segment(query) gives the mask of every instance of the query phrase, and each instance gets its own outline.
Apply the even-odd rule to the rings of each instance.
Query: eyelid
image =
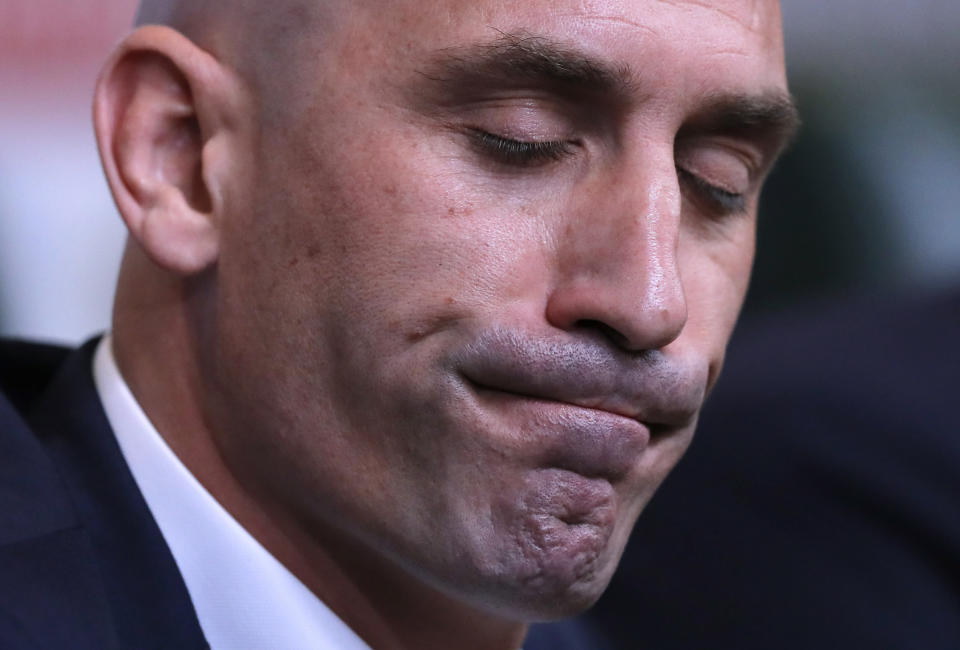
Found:
[[[725,216],[745,213],[747,208],[746,194],[729,191],[706,180],[700,176],[678,165],[677,170],[679,179],[692,186],[701,201],[707,201],[711,210],[721,216]]]
[[[572,153],[572,149],[576,142],[569,140],[524,140],[495,133],[479,127],[468,127],[467,133],[475,147],[479,150],[481,154],[494,156],[499,162],[520,166],[533,166],[559,160]]]
[[[729,194],[745,194],[751,191],[757,182],[756,170],[751,161],[738,150],[711,142],[705,143],[699,142],[692,145],[687,144],[675,152],[676,166],[685,170],[709,185]]]
[[[505,138],[522,141],[560,140],[567,139],[573,126],[573,116],[564,106],[548,99],[526,95],[514,97],[490,97],[485,100],[461,107],[449,116],[455,121],[478,128]]]

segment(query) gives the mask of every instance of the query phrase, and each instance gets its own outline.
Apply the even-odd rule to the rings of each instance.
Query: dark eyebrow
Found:
[[[548,84],[579,92],[627,96],[635,86],[627,68],[612,66],[545,38],[522,33],[501,33],[499,38],[490,43],[459,48],[449,48],[439,51],[437,57],[420,72],[426,77],[449,86],[475,87],[479,85],[502,84]]]
[[[693,132],[699,133],[708,132],[736,136],[743,136],[762,141],[776,151],[783,149],[795,138],[801,123],[797,106],[791,95],[785,91],[771,90],[758,94],[726,94],[709,96],[677,137]]]

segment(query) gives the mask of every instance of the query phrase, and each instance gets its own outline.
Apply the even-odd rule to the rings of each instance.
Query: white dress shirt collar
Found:
[[[100,343],[94,359],[94,380],[105,411],[125,459],[178,565],[192,600],[201,627],[213,650],[369,650],[369,646],[260,544],[203,488],[166,444],[137,403],[116,366],[108,334]]]

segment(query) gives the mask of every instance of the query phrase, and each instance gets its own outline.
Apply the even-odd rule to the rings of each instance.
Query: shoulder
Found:
[[[730,477],[713,464],[722,457],[741,474],[742,480],[797,491],[816,477],[830,486],[830,503],[840,503],[840,491],[851,504],[865,493],[882,498],[887,513],[899,503],[905,517],[933,510],[950,520],[951,502],[960,496],[955,467],[960,463],[960,439],[955,435],[956,387],[960,381],[960,347],[954,342],[960,327],[960,290],[947,293],[867,299],[821,308],[791,312],[746,324],[731,347],[727,368],[704,408],[698,434],[680,475],[696,481],[703,477]]]
[[[705,405],[704,418],[714,426],[748,413],[752,420],[767,411],[780,420],[793,409],[801,420],[815,413],[843,422],[851,419],[900,424],[946,431],[952,416],[955,387],[960,379],[960,349],[955,340],[960,327],[960,290],[945,292],[888,297],[871,296],[847,302],[804,307],[743,322],[731,343],[726,366],[715,392]],[[915,414],[925,414],[919,422]]]
[[[75,524],[71,508],[62,493],[62,485],[45,449],[28,425],[27,412],[29,405],[40,395],[67,353],[65,349],[48,345],[0,340],[0,464],[0,532],[0,546]]]
[[[908,365],[921,366],[932,360],[938,365],[960,359],[960,346],[953,345],[960,325],[960,287],[947,292],[924,292],[895,295],[870,295],[851,300],[800,305],[786,311],[745,319],[732,338],[727,366],[730,375],[741,373],[749,366],[751,376],[761,371],[772,376],[783,376],[783,365],[795,370],[813,366],[820,370],[833,367],[851,368],[851,364],[883,371]],[[757,363],[761,359],[768,359],[769,363]]]
[[[960,648],[960,614],[956,606],[957,574],[948,569],[960,561],[960,520],[955,515],[960,496],[960,437],[956,436],[954,401],[960,373],[960,347],[954,343],[960,324],[960,292],[887,298],[870,297],[842,304],[809,306],[744,322],[730,348],[727,368],[706,405],[692,447],[640,519],[610,589],[588,618],[625,648],[633,648],[638,638],[657,648],[735,647],[740,649],[833,647]],[[898,612],[898,616],[877,616],[876,612]]]
[[[43,390],[67,357],[71,349],[59,345],[10,339],[0,339],[0,395],[4,396],[18,411],[25,411],[29,405]]]

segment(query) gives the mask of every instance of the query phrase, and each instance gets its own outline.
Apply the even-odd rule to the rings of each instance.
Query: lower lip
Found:
[[[540,466],[568,470],[587,478],[620,479],[638,464],[649,443],[650,433],[646,426],[635,420],[611,412],[488,389],[478,389],[477,394],[482,401],[511,420],[511,429],[521,435],[525,444],[536,446],[536,457]]]

